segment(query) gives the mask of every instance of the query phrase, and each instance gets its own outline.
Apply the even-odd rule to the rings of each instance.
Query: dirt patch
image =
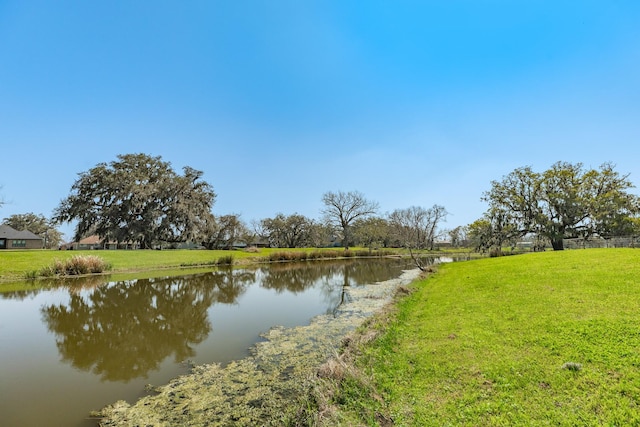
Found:
[[[273,426],[285,424],[301,398],[307,395],[320,365],[336,356],[350,334],[369,317],[386,305],[399,287],[407,284],[419,277],[420,270],[405,271],[399,278],[370,285],[346,288],[348,303],[344,304],[333,314],[315,317],[309,325],[293,328],[274,327],[264,335],[265,340],[252,347],[251,356],[231,363],[223,368],[217,364],[196,366],[191,374],[174,379],[169,384],[156,388],[155,394],[144,397],[133,404],[121,401],[106,407],[95,415],[102,417],[100,426],[173,426],[177,425],[206,426],[254,425]],[[324,367],[324,375],[335,376],[341,368],[337,364]],[[367,339],[376,337],[373,332]]]

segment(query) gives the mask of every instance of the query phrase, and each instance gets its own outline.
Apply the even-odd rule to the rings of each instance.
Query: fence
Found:
[[[640,237],[636,236],[620,236],[622,237],[600,238],[594,238],[586,239],[582,238],[564,239],[564,249],[576,249],[599,248],[640,248]]]

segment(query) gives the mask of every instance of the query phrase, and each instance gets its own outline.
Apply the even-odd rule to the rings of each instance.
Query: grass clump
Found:
[[[90,255],[77,255],[65,260],[55,259],[52,265],[47,266],[41,269],[38,273],[38,275],[46,277],[59,276],[65,276],[80,275],[101,273],[112,269],[111,265],[98,256]],[[34,277],[37,275],[30,272],[30,276]]]
[[[582,370],[582,364],[574,362],[565,362],[562,366],[561,368],[567,370],[576,372]]]
[[[38,270],[29,270],[24,273],[24,278],[29,280],[37,278],[39,274]]]
[[[234,259],[232,255],[225,255],[227,256],[223,256],[217,259],[216,264],[219,266],[229,266],[233,265],[233,261]]]
[[[441,265],[436,274],[414,284],[414,292],[398,301],[395,313],[371,328],[381,332],[376,339],[357,349],[349,370],[343,370],[331,384],[334,389],[323,398],[332,411],[317,407],[318,412],[332,413],[333,419],[347,424],[373,426],[384,425],[423,426],[457,425],[464,426],[504,425],[640,425],[640,304],[637,279],[640,275],[640,252],[632,249],[603,249],[528,254],[515,257],[501,257]],[[310,402],[324,402],[316,395]]]
[[[266,258],[269,262],[299,261],[303,261],[307,260],[308,256],[308,252],[282,251],[274,252],[269,254]]]

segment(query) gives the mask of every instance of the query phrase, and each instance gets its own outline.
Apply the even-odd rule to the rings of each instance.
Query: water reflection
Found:
[[[299,292],[315,285],[318,280],[324,279],[327,284],[336,285],[335,280],[339,279],[341,286],[353,286],[372,283],[388,279],[390,267],[404,268],[411,267],[406,260],[396,259],[388,259],[383,261],[379,260],[370,261],[354,260],[347,261],[341,260],[322,261],[311,265],[307,263],[290,263],[274,264],[265,270],[266,274],[261,283],[263,287],[280,291]],[[394,270],[394,274],[398,271]]]
[[[341,305],[350,302],[346,291],[349,286],[354,286],[373,283],[389,279],[389,272],[391,267],[396,275],[403,268],[408,268],[407,260],[393,259],[387,259],[383,261],[379,260],[369,261],[355,260],[325,261],[314,264],[311,268],[308,263],[285,263],[272,265],[261,281],[261,286],[268,289],[273,289],[280,293],[286,291],[294,293],[301,292],[313,286],[320,286],[326,301],[329,302],[326,313],[335,313]]]
[[[69,297],[66,301],[43,305],[40,309],[44,323],[55,336],[56,344],[62,360],[75,368],[95,374],[103,381],[127,382],[134,378],[146,378],[149,372],[158,369],[162,361],[171,356],[178,363],[194,356],[194,346],[205,340],[212,330],[208,310],[215,304],[236,304],[239,297],[254,283],[265,289],[281,293],[299,294],[312,287],[317,287],[323,297],[326,313],[332,313],[345,302],[345,287],[385,280],[398,274],[399,269],[408,267],[405,260],[374,260],[367,262],[354,260],[350,262],[336,261],[276,264],[255,269],[234,270],[230,269],[180,277],[168,277],[104,283],[104,277],[94,277],[53,281],[45,285],[50,289],[37,289],[2,293],[3,298],[23,300],[54,288],[67,290]]]
[[[345,287],[382,280],[389,274],[389,263],[371,262],[327,262],[310,265],[283,264],[251,270],[226,270],[181,277],[159,278],[112,282],[98,287],[95,278],[65,283],[70,299],[63,303],[45,305],[40,310],[49,331],[55,334],[57,347],[62,359],[76,368],[99,376],[102,381],[116,381],[127,382],[135,378],[146,378],[149,372],[158,369],[161,362],[170,356],[178,363],[194,356],[194,346],[204,340],[212,330],[208,310],[214,304],[234,304],[250,285],[257,282],[264,288],[282,292],[298,293],[314,286],[319,286],[326,302],[326,312],[334,312],[345,300]],[[22,299],[25,294],[18,292],[14,296]]]
[[[52,289],[58,289],[62,288],[80,290],[94,288],[105,283],[105,276],[89,276],[87,277],[53,278],[40,279],[35,282],[31,281],[17,282],[15,284],[24,289],[0,292],[0,298],[6,299],[23,300],[34,297],[43,292],[46,292]]]
[[[132,401],[143,395],[145,383],[162,384],[188,371],[183,362],[187,358],[197,363],[227,363],[247,356],[251,346],[261,339],[261,335],[277,324],[286,328],[307,324],[313,316],[334,312],[346,296],[345,288],[399,277],[401,270],[414,267],[406,260],[373,259],[369,261],[327,261],[298,264],[278,264],[252,269],[230,269],[179,277],[107,282],[106,276],[45,282],[24,283],[21,291],[0,291],[0,390],[11,390],[0,402],[0,425],[81,425],[88,412],[120,399]]]
[[[82,370],[90,371],[108,381],[127,381],[139,377],[146,377],[150,370],[155,370],[165,358],[172,355],[177,363],[194,355],[193,345],[202,342],[211,330],[207,310],[214,303],[233,303],[253,280],[253,274],[245,271],[236,275],[230,270],[185,277],[153,279],[117,282],[95,288],[88,293],[78,292],[77,288],[68,288],[71,293],[69,303],[45,306],[41,310],[48,329],[56,335],[56,344],[63,360]]]

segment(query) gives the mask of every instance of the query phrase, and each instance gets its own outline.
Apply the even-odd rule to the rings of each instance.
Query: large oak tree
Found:
[[[216,196],[210,184],[202,180],[202,172],[185,166],[182,175],[176,173],[169,162],[163,161],[160,156],[154,157],[144,154],[117,155],[117,160],[108,163],[100,163],[86,172],[82,172],[72,187],[70,195],[61,201],[54,213],[54,220],[61,222],[78,221],[75,231],[75,238],[79,239],[89,234],[98,234],[101,238],[122,242],[136,242],[143,248],[149,248],[158,243],[194,240],[198,238],[211,215],[211,209]]]
[[[573,164],[565,162],[557,162],[549,169],[541,173],[535,172],[528,166],[516,169],[499,181],[493,181],[491,190],[484,194],[483,200],[489,203],[489,208],[483,219],[493,231],[490,236],[495,246],[510,238],[532,234],[548,239],[551,243],[554,250],[562,250],[564,238],[580,237],[622,235],[631,233],[634,229],[635,217],[639,211],[639,198],[627,192],[633,186],[626,175],[620,175],[612,164],[606,162],[598,169],[584,169],[581,163]],[[509,229],[507,235],[502,232]],[[495,239],[497,233],[501,235]]]

